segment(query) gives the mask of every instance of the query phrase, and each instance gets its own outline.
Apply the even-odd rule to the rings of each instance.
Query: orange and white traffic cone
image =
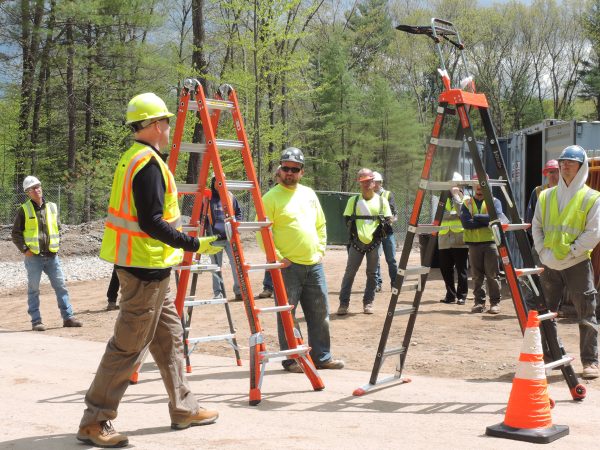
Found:
[[[550,412],[551,404],[548,394],[540,331],[537,311],[530,311],[529,314],[518,364],[513,383],[503,423],[492,426],[486,427],[486,435],[536,443],[548,443],[560,438],[569,434],[569,427],[562,425],[553,425]]]

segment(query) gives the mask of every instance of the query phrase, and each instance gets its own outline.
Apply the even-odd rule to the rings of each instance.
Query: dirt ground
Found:
[[[507,381],[512,380],[521,344],[521,336],[511,297],[504,295],[501,304],[502,311],[500,315],[470,314],[470,304],[462,306],[439,303],[445,292],[439,269],[432,269],[423,297],[404,371],[405,376],[427,375],[460,379]],[[348,368],[360,370],[371,370],[390,298],[389,279],[384,282],[384,291],[376,295],[374,315],[362,314],[362,292],[365,285],[364,264],[356,278],[350,305],[350,315],[339,317],[335,315],[342,276],[345,268],[346,256],[344,247],[329,248],[324,261],[329,291],[332,350],[335,357],[344,359]],[[48,329],[45,334],[97,341],[106,341],[111,335],[117,311],[106,312],[106,292],[108,279],[68,284],[73,306],[79,319],[85,323],[80,329],[63,329],[51,287],[47,285],[42,286],[41,311]],[[3,306],[0,318],[0,328],[31,333],[30,324],[26,309],[26,290],[22,288],[0,294],[0,301]],[[195,308],[190,337],[212,334],[224,334],[228,332],[225,312],[222,304]],[[560,319],[559,332],[568,353],[575,357],[574,367],[579,374],[581,367],[578,354],[578,327],[573,319]],[[243,360],[247,360],[249,329],[242,302],[231,302],[230,307]],[[276,349],[277,344],[274,314],[269,313],[261,318],[268,349]],[[400,346],[407,317],[397,316],[394,321],[387,348]],[[202,345],[194,350],[220,356],[233,356],[233,350],[225,343],[221,341]],[[199,294],[208,298],[211,291],[210,274],[202,274],[199,280]],[[264,257],[255,246],[246,247],[245,256],[247,262],[262,262]],[[251,272],[250,276],[255,296],[262,290],[262,272]],[[393,373],[397,358],[388,358],[381,373]],[[399,302],[407,306],[412,303],[413,295],[406,293],[401,295]],[[231,272],[228,266],[224,268],[225,286],[231,287]],[[564,383],[560,372],[556,372],[548,381]],[[600,390],[600,382],[585,382],[589,389]],[[273,299],[256,299],[257,305],[269,306]],[[418,264],[418,254],[415,250],[411,256],[411,264]]]

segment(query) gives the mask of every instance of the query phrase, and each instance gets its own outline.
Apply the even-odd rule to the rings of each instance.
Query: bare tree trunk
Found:
[[[68,18],[66,22],[66,37],[67,55],[66,78],[67,104],[68,135],[67,150],[67,158],[68,180],[67,199],[68,219],[70,223],[75,223],[75,198],[74,191],[76,175],[76,111],[74,85],[74,53],[75,55],[74,41],[73,18]]]
[[[85,186],[83,210],[83,214],[82,218],[83,222],[89,222],[91,219],[91,203],[94,160],[94,150],[92,142],[93,120],[92,109],[93,95],[92,97],[93,77],[93,60],[92,55],[94,43],[94,37],[91,23],[87,23],[85,38],[87,51],[86,81],[85,96],[85,132],[84,141],[86,174],[85,179]]]
[[[258,0],[254,0],[254,28],[253,32],[254,46],[253,53],[255,90],[254,109],[254,121],[253,126],[254,130],[253,141],[253,151],[257,166],[257,173],[260,187],[262,191],[262,155],[260,145],[260,78],[258,64],[258,43],[259,39],[258,20]]]

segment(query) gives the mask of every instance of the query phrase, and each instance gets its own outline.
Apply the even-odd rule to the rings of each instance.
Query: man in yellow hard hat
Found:
[[[181,263],[183,250],[211,254],[223,250],[210,244],[216,237],[197,238],[182,234],[177,192],[173,176],[164,162],[160,150],[168,146],[170,131],[169,118],[173,116],[159,97],[150,92],[134,97],[129,103],[127,111],[127,123],[133,130],[135,142],[121,157],[115,172],[100,254],[101,258],[115,265],[121,288],[120,310],[112,337],[109,341],[93,381],[85,397],[86,407],[76,439],[92,445],[107,448],[121,447],[128,444],[127,437],[116,432],[110,423],[117,415],[117,409],[134,370],[148,348],[159,369],[169,397],[168,405],[172,429],[183,429],[195,425],[205,425],[216,421],[219,413],[200,408],[185,378],[183,364],[182,325],[172,300],[167,298],[171,267]]]

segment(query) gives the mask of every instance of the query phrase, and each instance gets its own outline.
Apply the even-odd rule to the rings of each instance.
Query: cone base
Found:
[[[536,428],[532,429],[516,428],[508,426],[503,423],[486,427],[486,435],[490,436],[510,439],[535,443],[550,443],[569,434],[569,427],[564,425],[553,425],[548,428]]]

